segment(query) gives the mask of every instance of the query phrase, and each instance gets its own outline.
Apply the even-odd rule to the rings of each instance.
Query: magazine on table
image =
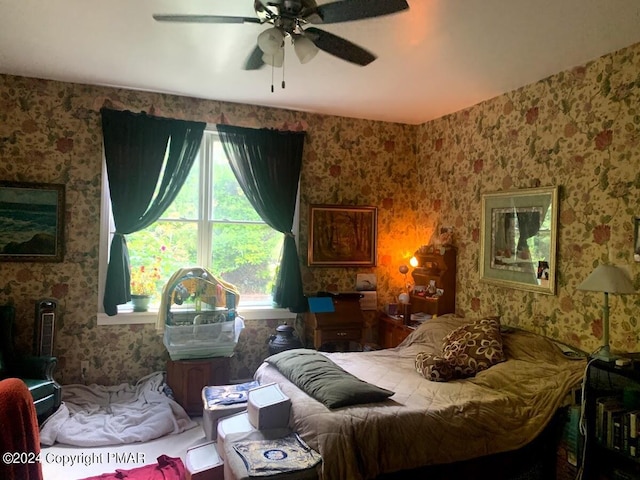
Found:
[[[229,385],[205,386],[203,389],[203,398],[207,408],[214,408],[217,406],[230,405],[238,403],[247,402],[248,398],[248,391],[259,386],[258,381],[252,381],[244,383]]]

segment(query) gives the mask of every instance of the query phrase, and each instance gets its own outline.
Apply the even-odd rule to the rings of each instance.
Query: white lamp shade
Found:
[[[282,31],[276,27],[272,27],[264,31],[258,36],[257,43],[260,49],[267,55],[274,55],[283,48],[284,35]]]
[[[262,59],[265,64],[275,66],[273,67],[279,68],[283,66],[284,60],[284,49],[278,51],[273,55],[263,54]]]
[[[297,56],[302,64],[306,63],[313,59],[318,52],[318,48],[311,40],[306,37],[302,36],[295,37],[294,45],[294,49]]]
[[[603,292],[617,294],[632,294],[636,292],[628,275],[622,268],[612,265],[599,265],[577,288],[584,291],[590,291]]]

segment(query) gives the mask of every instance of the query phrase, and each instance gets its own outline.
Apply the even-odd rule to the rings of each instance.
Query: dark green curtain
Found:
[[[196,158],[206,124],[202,122],[192,122],[151,116],[146,114],[112,110],[101,108],[104,147],[112,210],[115,223],[115,232],[111,245],[103,303],[106,314],[117,315],[117,306],[131,300],[129,255],[125,235],[141,230],[155,222],[177,196]]]
[[[257,212],[268,225],[285,235],[281,262],[277,275],[273,296],[275,304],[295,312],[304,312],[308,307],[304,296],[297,250],[292,230],[302,159],[305,132],[292,132],[267,129],[254,129],[223,125],[217,125],[223,147],[228,158],[232,169],[245,194]]]
[[[528,239],[536,235],[539,231],[541,224],[541,217],[540,212],[536,211],[531,212],[518,212],[517,214],[519,235],[520,234],[516,251],[529,250]]]

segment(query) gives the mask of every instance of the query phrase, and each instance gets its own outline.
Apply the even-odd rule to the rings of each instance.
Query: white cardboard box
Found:
[[[234,433],[244,433],[254,431],[255,429],[249,420],[247,412],[245,411],[233,415],[222,418],[218,421],[217,430],[217,442],[216,444],[218,452],[223,461],[225,460],[224,445],[227,434]]]
[[[247,402],[241,402],[243,403],[228,405],[222,405],[215,408],[203,408],[203,427],[207,440],[217,440],[217,426],[220,420],[221,419],[234,414],[245,411],[247,407]]]
[[[274,383],[269,383],[250,390],[249,389],[247,411],[249,420],[254,427],[260,430],[288,427],[290,413],[291,401],[280,389],[278,385]]]
[[[185,463],[186,475],[186,480],[224,480],[224,466],[223,461],[218,452],[215,442],[208,442],[188,449],[186,455]]]

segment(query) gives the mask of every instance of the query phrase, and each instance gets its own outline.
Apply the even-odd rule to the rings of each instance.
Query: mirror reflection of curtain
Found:
[[[515,213],[498,211],[495,215],[494,230],[495,228],[495,243],[493,255],[497,256],[510,256],[509,252],[514,253],[515,249],[515,226]]]
[[[519,236],[517,247],[518,252],[529,250],[528,239],[534,237],[539,232],[541,224],[540,211],[533,211],[529,212],[517,212]]]

